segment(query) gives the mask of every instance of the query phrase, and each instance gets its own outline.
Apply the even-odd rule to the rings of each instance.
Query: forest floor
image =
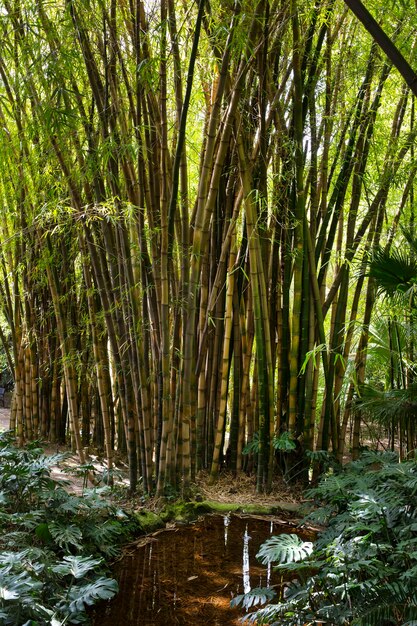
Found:
[[[217,481],[214,485],[209,485],[208,478],[208,472],[200,472],[197,481],[197,492],[202,499],[216,502],[238,504],[250,504],[262,506],[272,506],[280,503],[297,504],[303,499],[301,489],[293,485],[288,486],[281,477],[275,477],[270,494],[258,494],[255,490],[255,476],[242,473],[237,477],[233,477],[230,472],[221,472]],[[62,453],[66,455],[65,460],[53,468],[52,473],[53,478],[67,481],[67,488],[80,496],[86,487],[90,487],[86,480],[86,471],[80,472],[78,456],[70,451],[66,446],[46,443],[43,447],[46,454]],[[98,455],[89,452],[86,461],[99,481],[107,468]],[[128,468],[123,462],[117,462],[115,483],[119,488],[118,492],[128,488]],[[6,408],[0,407],[0,431],[8,430],[9,426],[10,412],[6,401]],[[157,509],[162,505],[157,499],[146,500],[145,508]],[[144,506],[143,499],[141,503],[137,506]]]
[[[87,484],[86,475],[86,471],[80,472],[79,467],[80,463],[77,455],[71,452],[67,446],[45,442],[42,447],[46,455],[61,454],[65,455],[65,459],[58,465],[53,467],[51,474],[54,479],[65,481],[68,490],[80,496],[84,489],[92,484]],[[106,466],[101,462],[97,456],[91,455],[86,460],[93,468],[93,473],[97,476],[103,475]],[[6,408],[0,407],[0,432],[8,430],[10,421],[10,408],[7,407],[7,399],[6,402]],[[121,485],[126,482],[123,476],[123,471],[119,481]]]

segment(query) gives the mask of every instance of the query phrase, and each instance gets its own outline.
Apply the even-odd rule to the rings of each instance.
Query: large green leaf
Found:
[[[0,602],[3,601],[16,600],[28,594],[32,594],[35,592],[40,590],[43,586],[41,582],[33,578],[26,572],[22,572],[18,574],[9,573],[5,573],[0,570]]]
[[[52,567],[52,571],[61,575],[71,575],[77,579],[83,578],[87,573],[103,563],[103,559],[95,559],[90,557],[74,556],[65,556],[61,563]]]
[[[75,524],[67,524],[59,522],[52,522],[48,524],[50,533],[52,537],[60,547],[64,548],[66,551],[70,551],[70,547],[72,546],[80,550],[82,549],[82,530]]]
[[[99,599],[112,597],[117,589],[116,581],[102,577],[105,564],[99,555],[103,547],[114,552],[129,529],[129,524],[121,525],[115,510],[99,493],[84,493],[83,498],[70,496],[48,476],[50,462],[44,462],[40,450],[16,449],[0,437],[0,481],[8,491],[0,512],[0,533],[1,539],[0,564],[0,624],[15,626],[19,624],[47,624],[54,626],[69,624],[70,614],[72,623],[86,623],[85,607]]]
[[[408,250],[403,250],[397,249],[389,250],[380,248],[374,254],[369,267],[369,275],[374,278],[380,291],[390,297],[397,296],[401,294],[409,294],[411,290],[415,289],[417,281],[417,263],[414,257],[410,255]]]
[[[270,602],[276,595],[273,589],[269,588],[254,588],[248,592],[244,594],[238,595],[233,598],[231,602],[231,607],[241,606],[246,610],[250,609],[255,606],[260,605],[266,604],[266,602]]]
[[[84,529],[84,537],[89,540],[104,554],[108,556],[115,556],[117,552],[117,538],[123,535],[123,526],[116,520],[108,520],[108,521],[100,525],[95,524],[90,526],[86,525]]]
[[[70,599],[69,609],[71,613],[76,613],[84,611],[86,605],[89,606],[93,605],[98,600],[109,600],[117,593],[118,589],[117,582],[113,579],[102,577],[91,583],[80,586],[73,586],[70,591],[68,598]]]
[[[257,555],[263,564],[271,563],[288,563],[301,561],[308,557],[313,552],[313,543],[304,541],[295,534],[283,534],[283,535],[271,537],[262,545]]]

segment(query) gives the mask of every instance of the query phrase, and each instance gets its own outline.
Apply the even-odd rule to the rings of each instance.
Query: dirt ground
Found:
[[[54,479],[63,480],[71,492],[81,495],[84,489],[93,486],[86,477],[87,471],[80,472],[79,467],[80,463],[77,455],[72,453],[65,446],[47,443],[43,446],[45,454],[50,455],[58,453],[66,454],[65,460],[58,465],[53,467],[51,474]],[[91,468],[94,475],[99,477],[104,474],[105,466],[95,455],[87,456],[86,461]],[[0,407],[0,432],[8,430],[10,423],[10,408],[6,408]],[[121,475],[120,482],[124,483],[124,477]]]
[[[10,416],[10,410],[11,409],[7,408],[0,407],[0,431],[3,431],[8,430],[9,426]]]
[[[268,505],[275,505],[279,502],[290,503],[298,503],[302,498],[301,491],[292,486],[288,487],[279,475],[274,481],[271,493],[267,494],[256,494],[255,489],[255,477],[242,474],[235,478],[228,472],[221,473],[215,485],[209,485],[208,472],[200,472],[197,481],[197,492],[206,500],[228,503]],[[68,448],[54,444],[45,444],[44,449],[46,454],[64,453],[68,455],[66,459],[52,470],[52,477],[67,481],[68,489],[74,493],[81,494],[86,487],[92,487],[91,483],[86,480],[86,472],[80,473],[78,456],[68,451]],[[105,471],[105,465],[98,456],[91,452],[86,452],[86,461],[91,468],[93,474],[99,481]],[[115,482],[121,486],[128,486],[127,467],[121,462],[117,468]],[[0,407],[0,432],[9,429],[10,409]],[[147,508],[159,509],[160,504],[156,498],[146,502]]]

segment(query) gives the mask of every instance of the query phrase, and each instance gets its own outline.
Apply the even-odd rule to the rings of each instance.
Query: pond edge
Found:
[[[143,534],[148,534],[160,529],[164,528],[170,523],[175,523],[179,524],[190,523],[197,520],[200,516],[210,514],[219,514],[238,513],[252,515],[275,515],[284,514],[289,516],[292,521],[298,516],[303,517],[306,511],[305,504],[285,502],[279,502],[274,505],[267,505],[236,503],[223,503],[207,500],[200,501],[181,501],[166,505],[160,512],[156,513],[148,509],[144,509],[136,510],[133,514],[136,519]]]

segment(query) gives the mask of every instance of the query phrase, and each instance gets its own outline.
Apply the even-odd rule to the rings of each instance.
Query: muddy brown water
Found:
[[[241,623],[238,619],[244,614],[242,610],[230,607],[230,602],[233,597],[256,587],[280,585],[281,578],[271,567],[262,566],[256,558],[260,545],[270,536],[295,531],[293,527],[273,518],[231,515],[225,516],[216,515],[205,517],[195,524],[161,531],[143,541],[144,545],[136,547],[118,563],[115,573],[120,589],[119,594],[111,601],[98,607],[95,611],[93,621],[94,626],[171,626],[175,625],[200,626],[236,626]]]

